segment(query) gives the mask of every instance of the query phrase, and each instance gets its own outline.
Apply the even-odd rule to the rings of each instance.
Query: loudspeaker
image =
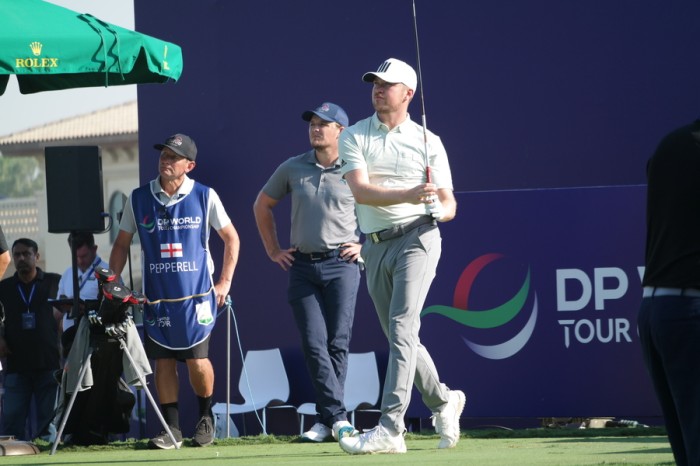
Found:
[[[101,152],[98,146],[59,146],[45,148],[46,185],[48,218],[48,229],[50,233],[66,233],[75,231],[99,233],[105,231],[104,220],[104,203],[102,177]]]

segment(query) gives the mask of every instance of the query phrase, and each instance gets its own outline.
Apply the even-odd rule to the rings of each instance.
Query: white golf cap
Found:
[[[362,79],[366,82],[373,82],[376,77],[381,79],[389,83],[402,83],[411,89],[415,91],[417,84],[417,76],[415,71],[411,66],[404,62],[394,58],[389,58],[382,63],[378,68],[376,72],[368,72],[363,75]]]

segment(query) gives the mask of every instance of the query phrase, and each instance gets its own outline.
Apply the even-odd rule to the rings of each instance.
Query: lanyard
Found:
[[[27,312],[30,312],[30,304],[34,295],[36,284],[36,282],[34,282],[31,289],[28,300],[24,293],[22,285],[19,282],[17,285],[18,290],[23,301],[27,307]]]
[[[87,273],[82,274],[79,280],[79,290],[81,290],[95,270],[97,266],[101,261],[101,260],[98,256],[90,269]]]

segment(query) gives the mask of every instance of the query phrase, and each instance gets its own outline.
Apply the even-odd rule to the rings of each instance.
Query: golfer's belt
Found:
[[[430,216],[424,215],[410,222],[392,227],[381,231],[370,233],[368,236],[375,244],[402,236],[420,226],[428,224],[437,225],[437,221]]]

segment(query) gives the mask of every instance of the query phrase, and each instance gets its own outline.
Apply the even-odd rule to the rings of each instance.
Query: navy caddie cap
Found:
[[[155,144],[154,148],[161,151],[163,148],[168,147],[177,154],[188,159],[188,160],[195,161],[197,153],[197,148],[195,142],[187,135],[178,133],[167,138],[163,144]]]

